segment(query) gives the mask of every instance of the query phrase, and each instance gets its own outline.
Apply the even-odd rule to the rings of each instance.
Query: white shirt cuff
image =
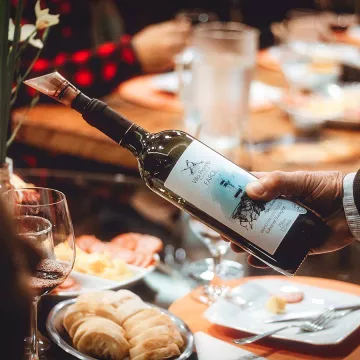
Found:
[[[360,240],[360,215],[356,207],[354,199],[353,190],[353,186],[354,180],[356,173],[350,173],[345,176],[343,182],[343,188],[344,192],[343,199],[343,204],[345,213],[349,227],[354,237],[358,240]]]

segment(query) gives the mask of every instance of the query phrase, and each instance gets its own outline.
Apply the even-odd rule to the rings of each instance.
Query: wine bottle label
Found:
[[[245,171],[203,144],[194,140],[183,153],[172,170],[165,182],[166,187],[193,205],[206,213],[270,254],[273,255],[290,228],[300,214],[305,214],[307,210],[295,203],[282,199],[276,199],[270,202],[254,201],[246,194],[245,189],[247,183],[256,179],[252,175]]]

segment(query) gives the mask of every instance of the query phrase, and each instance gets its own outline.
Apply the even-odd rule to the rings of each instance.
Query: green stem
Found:
[[[16,137],[18,132],[20,129],[24,121],[27,117],[29,112],[38,102],[40,97],[38,93],[32,100],[26,112],[22,118],[20,119],[11,135],[6,144],[6,147],[9,148],[11,144],[12,144]]]
[[[18,92],[22,83],[27,77],[31,71],[34,65],[38,59],[41,54],[42,50],[42,48],[38,50],[36,55],[29,66],[24,75],[20,77],[17,81],[16,88],[10,103],[10,106],[12,106],[15,102],[17,98]],[[49,32],[49,28],[45,29],[42,40],[44,45],[45,43]]]
[[[10,12],[10,0],[1,0],[0,3],[0,164],[5,162],[6,154],[6,144],[7,130],[9,118],[9,108],[10,92],[9,75],[7,65],[9,48],[8,37],[8,32]]]

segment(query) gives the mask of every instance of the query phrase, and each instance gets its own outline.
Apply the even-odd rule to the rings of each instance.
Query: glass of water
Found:
[[[192,43],[195,53],[191,66],[191,81],[187,73],[186,84],[182,89],[180,96],[184,106],[185,126],[190,133],[225,156],[234,161],[235,151],[242,147],[248,119],[249,93],[255,65],[258,46],[258,31],[240,23],[229,22],[225,23],[217,22],[212,22],[198,25],[194,31]],[[180,82],[184,74],[179,72]]]

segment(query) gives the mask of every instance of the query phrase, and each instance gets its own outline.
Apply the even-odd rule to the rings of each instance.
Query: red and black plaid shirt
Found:
[[[35,77],[56,70],[89,96],[100,97],[112,92],[119,83],[131,77],[141,73],[141,68],[131,44],[131,37],[127,35],[122,36],[118,42],[110,42],[94,48],[91,34],[92,22],[89,0],[42,0],[41,4],[42,8],[50,8],[50,14],[60,14],[60,23],[51,28],[46,44],[41,54],[28,78]],[[22,24],[28,23],[35,24],[36,20],[34,9],[36,0],[25,0]],[[16,106],[28,104],[34,95],[34,91],[30,87],[22,86]],[[24,72],[36,54],[37,49],[29,45],[21,59],[21,71]],[[17,0],[12,0],[12,18],[14,18]],[[46,97],[42,97],[41,101],[46,101]]]

